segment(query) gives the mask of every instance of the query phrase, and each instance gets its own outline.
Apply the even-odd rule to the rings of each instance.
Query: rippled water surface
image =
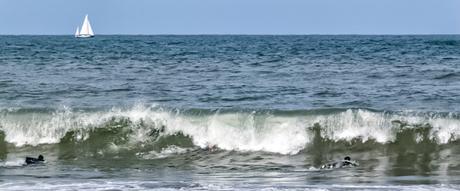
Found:
[[[112,190],[283,190],[288,189],[311,190],[460,190],[460,62],[460,36],[219,36],[99,36],[89,39],[78,39],[68,36],[0,36],[0,190],[26,190],[39,188],[45,190],[72,190],[77,189]],[[327,170],[318,168],[323,164],[348,156],[360,163],[359,167]],[[44,154],[46,164],[24,167],[23,157]]]

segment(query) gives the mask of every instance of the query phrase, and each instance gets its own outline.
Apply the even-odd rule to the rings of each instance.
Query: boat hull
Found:
[[[74,37],[78,38],[91,38],[95,36],[92,35],[78,35]]]

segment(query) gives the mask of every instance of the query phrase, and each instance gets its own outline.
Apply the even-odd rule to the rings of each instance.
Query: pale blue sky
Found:
[[[82,23],[85,14],[89,14],[92,25],[96,34],[460,34],[460,0],[78,0],[74,1],[66,0],[0,0],[0,34],[73,34],[76,27]]]

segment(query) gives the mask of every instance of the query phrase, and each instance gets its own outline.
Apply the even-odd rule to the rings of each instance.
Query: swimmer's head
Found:
[[[44,159],[45,158],[41,155],[39,155],[38,158],[38,160],[43,161]]]
[[[350,161],[352,159],[348,156],[347,156],[343,159],[346,161]]]

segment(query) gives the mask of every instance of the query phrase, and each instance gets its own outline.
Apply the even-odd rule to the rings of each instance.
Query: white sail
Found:
[[[90,24],[90,22],[88,16],[89,15],[86,15],[80,31],[78,37],[90,37],[94,36],[94,33]]]
[[[75,37],[79,36],[79,28],[78,26],[75,33]]]

